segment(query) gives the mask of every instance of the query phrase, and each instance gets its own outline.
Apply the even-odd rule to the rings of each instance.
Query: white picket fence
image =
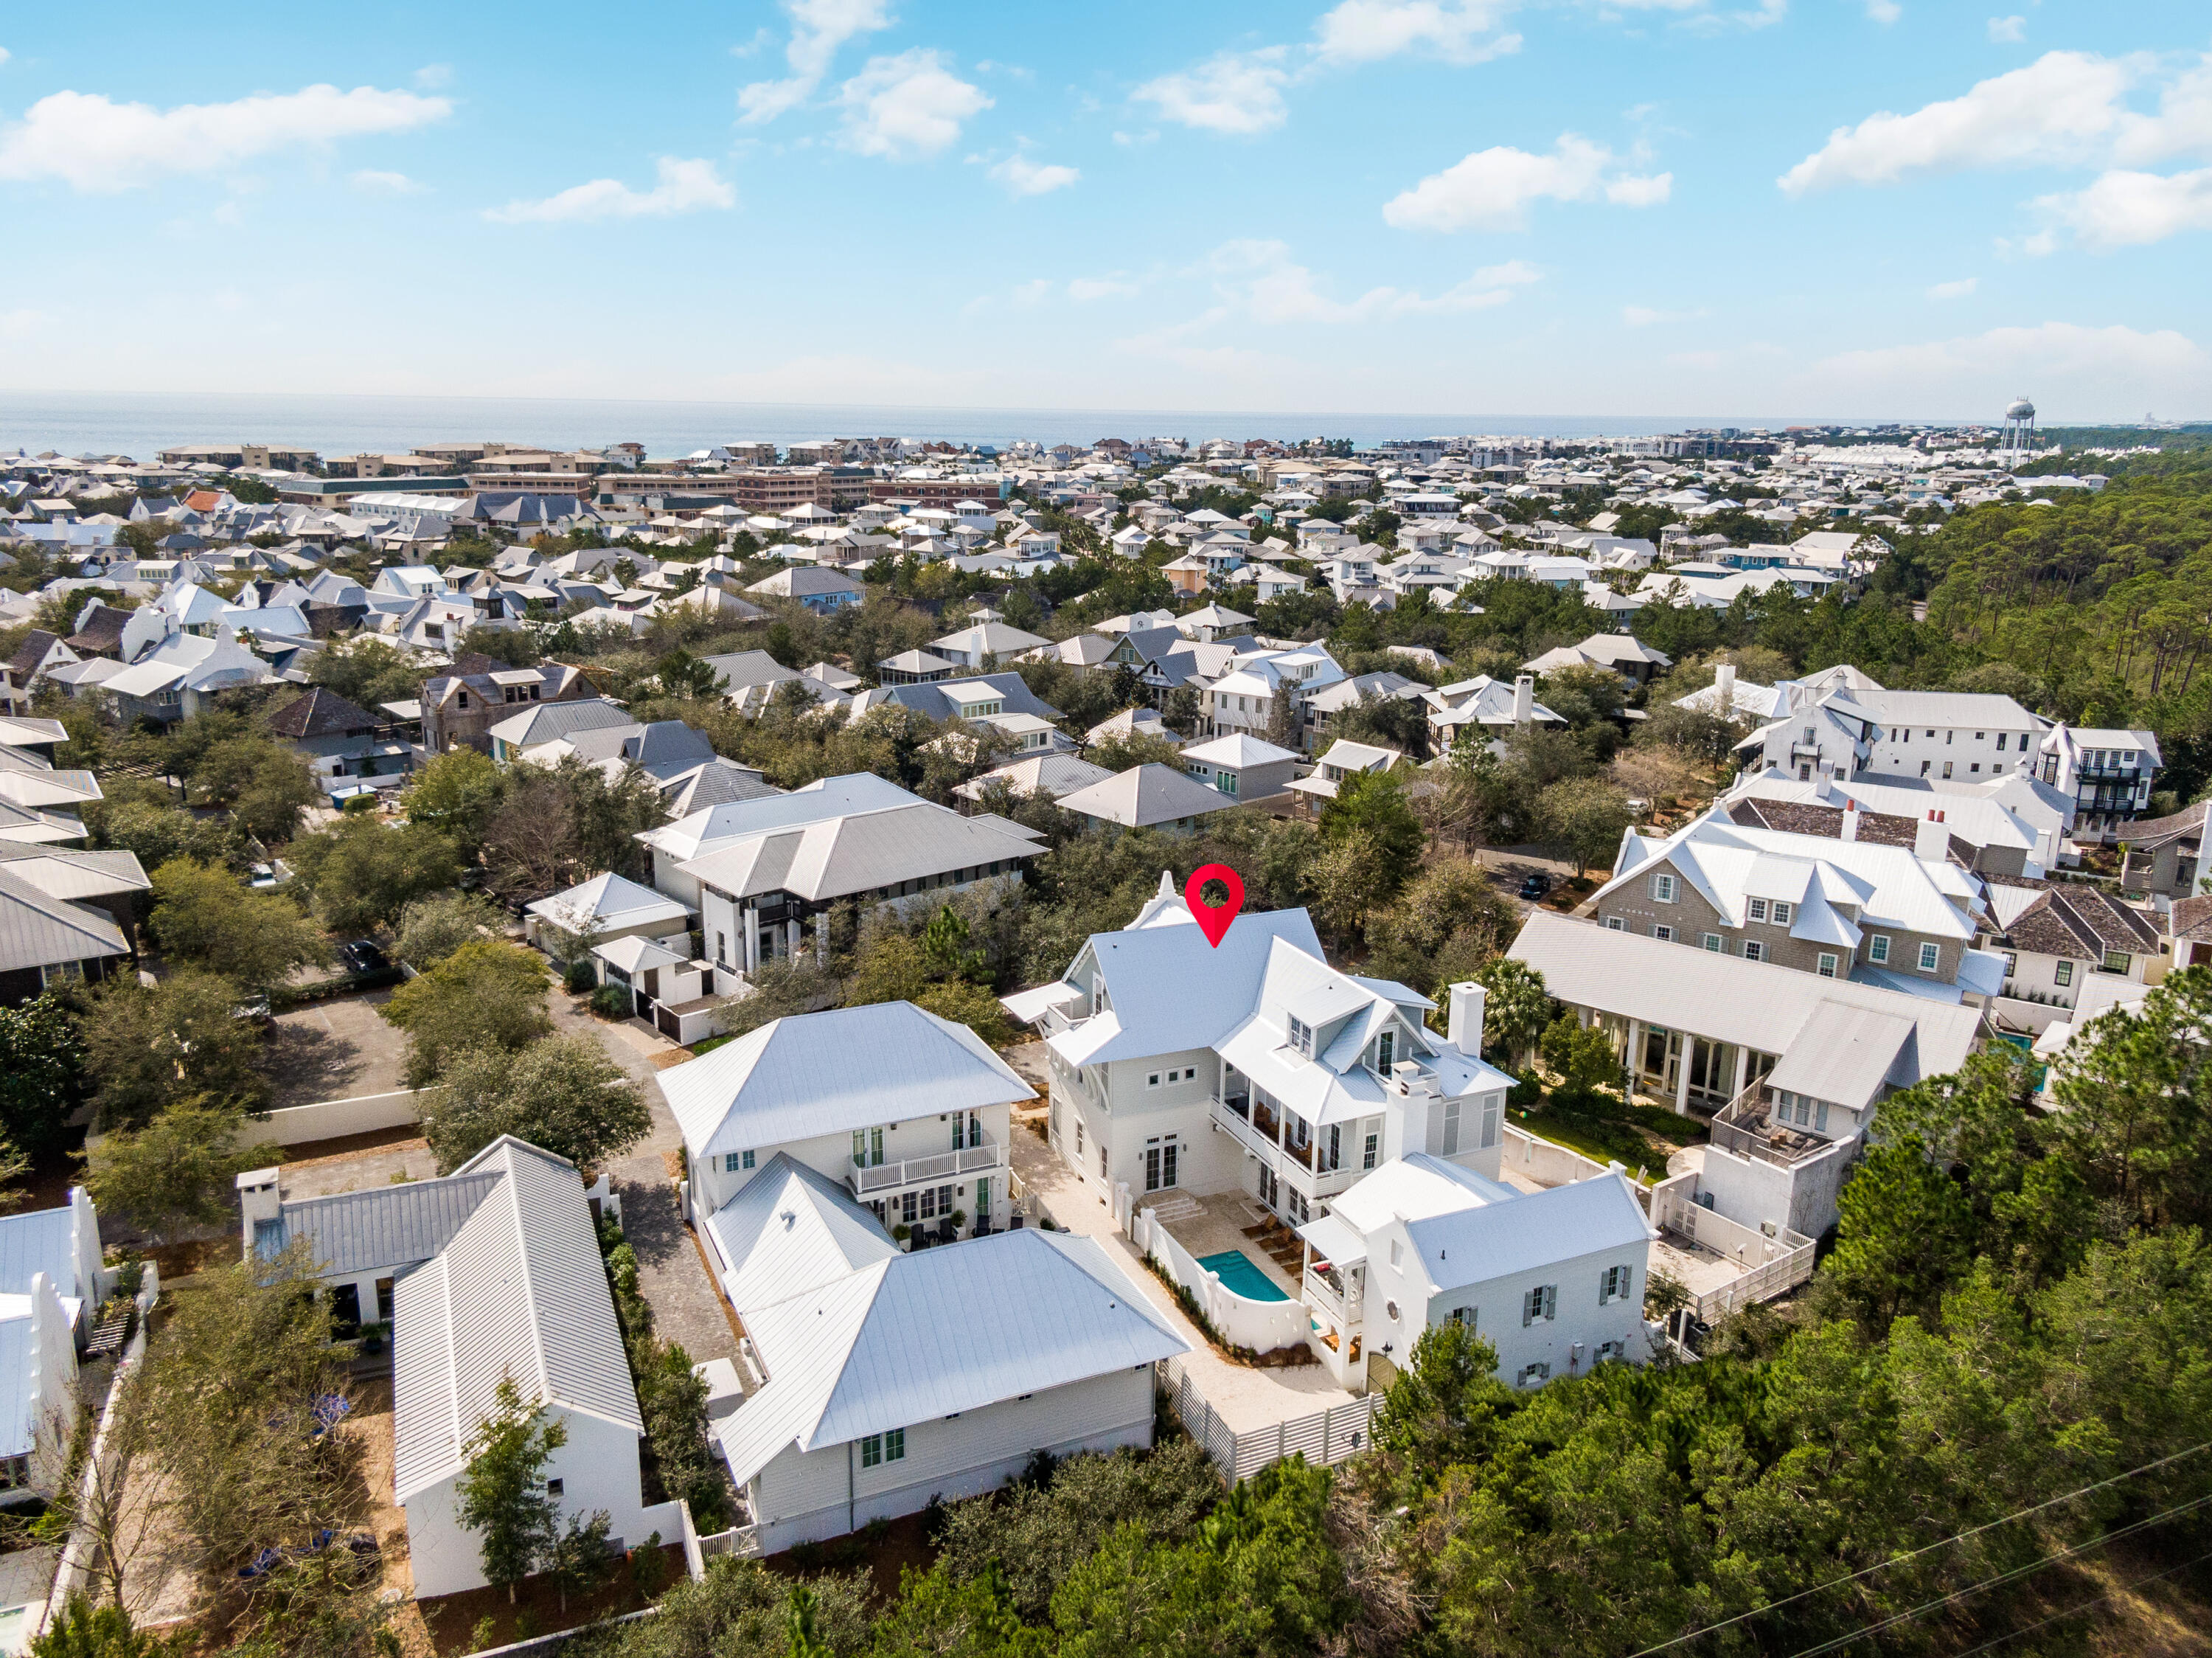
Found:
[[[1367,1448],[1381,1398],[1372,1394],[1270,1425],[1240,1432],[1230,1428],[1208,1401],[1180,1358],[1161,1361],[1158,1372],[1162,1387],[1184,1429],[1201,1446],[1231,1484],[1248,1478],[1287,1456],[1302,1454],[1309,1463],[1323,1466],[1341,1462]]]

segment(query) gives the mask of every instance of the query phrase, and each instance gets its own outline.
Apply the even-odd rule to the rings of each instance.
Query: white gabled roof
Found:
[[[686,905],[611,871],[526,905],[527,911],[570,931],[586,931],[594,924],[604,928],[632,927],[662,923],[676,925],[684,923],[691,913]]]
[[[1240,802],[1170,766],[1148,762],[1060,797],[1060,809],[1132,827],[1148,826],[1231,808]]]
[[[882,1124],[1029,1100],[1035,1092],[970,1029],[902,1001],[781,1018],[704,1056],[659,1073],[662,1091],[695,1158],[779,1145]]]
[[[399,1277],[395,1288],[395,1324],[405,1334],[394,1346],[394,1487],[399,1503],[461,1472],[469,1436],[490,1412],[498,1383],[511,1376],[526,1401],[596,1417],[641,1435],[643,1427],[588,1204],[574,1165],[513,1137],[502,1137],[448,1179],[493,1173],[501,1177],[433,1260]]]
[[[737,1309],[769,1375],[768,1383],[715,1428],[734,1480],[742,1487],[790,1445],[805,1451],[937,1419],[1109,1374],[1139,1368],[1188,1350],[1096,1240],[1068,1234],[1019,1228],[916,1253],[894,1253],[810,1290]]]

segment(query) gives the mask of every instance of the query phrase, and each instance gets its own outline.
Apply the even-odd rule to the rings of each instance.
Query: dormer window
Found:
[[[1778,926],[1790,925],[1793,915],[1793,905],[1790,902],[1777,900],[1771,904],[1771,917],[1773,923]]]
[[[1395,1059],[1396,1032],[1386,1029],[1377,1036],[1376,1046],[1376,1070],[1379,1075],[1387,1076],[1390,1072]]]
[[[1288,1044],[1302,1056],[1309,1059],[1312,1058],[1314,1033],[1312,1027],[1296,1017],[1288,1017]]]

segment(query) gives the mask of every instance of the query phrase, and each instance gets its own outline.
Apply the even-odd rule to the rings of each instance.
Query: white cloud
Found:
[[[426,187],[403,173],[373,169],[361,169],[349,174],[349,181],[355,188],[368,193],[398,195],[421,193]]]
[[[2212,229],[2212,168],[2166,176],[2137,171],[2106,171],[2081,192],[2040,197],[2034,204],[2046,216],[2072,230],[2080,244],[2100,251],[2155,242],[2185,230]],[[2047,234],[2029,239],[2025,251],[2036,254],[2051,251],[2051,239]]]
[[[1987,21],[1987,37],[1990,42],[2001,44],[2019,43],[2024,41],[2026,35],[2026,18],[2020,14],[2001,17],[1991,17]]]
[[[839,101],[845,112],[842,142],[856,152],[898,161],[936,155],[958,139],[961,122],[994,105],[994,101],[975,86],[953,75],[943,53],[934,49],[916,48],[900,54],[872,58],[840,89]]]
[[[1519,50],[1521,36],[1494,33],[1512,8],[1511,0],[1343,0],[1316,22],[1316,53],[1322,61],[1338,64],[1370,63],[1417,49],[1454,64],[1473,64]]]
[[[227,103],[179,106],[165,111],[143,103],[116,104],[104,95],[62,91],[40,100],[17,121],[0,130],[0,180],[55,180],[87,192],[112,192],[152,182],[162,176],[214,172],[257,156],[356,136],[409,131],[443,119],[452,111],[450,100],[363,86],[345,92],[324,83],[285,94],[257,94]]]
[[[1004,185],[1018,198],[1046,194],[1073,185],[1081,178],[1078,168],[1062,165],[1037,163],[1018,153],[989,169],[989,176]]]
[[[413,83],[418,89],[430,91],[442,89],[452,82],[453,73],[451,64],[444,63],[431,63],[424,65],[416,70],[412,77]]]
[[[1978,282],[1976,277],[1934,283],[1926,291],[1929,298],[1941,301],[1969,297],[1976,292]]]
[[[2192,339],[2171,329],[2144,332],[2124,326],[2091,326],[2049,320],[2036,326],[2002,327],[1974,336],[1842,353],[1816,363],[1812,373],[1821,391],[1856,395],[1868,406],[1954,411],[1976,407],[1990,397],[1990,387],[2032,384],[2046,411],[2064,404],[2111,408],[2202,404],[2212,391],[2212,360]]]
[[[2052,52],[2024,68],[1979,82],[1960,98],[1932,103],[1907,115],[1882,111],[1850,127],[1836,128],[1826,145],[1780,177],[1780,188],[1792,196],[1841,184],[1889,184],[1911,173],[1982,167],[2080,163],[2115,149],[2165,151],[2190,136],[2185,130],[2212,119],[2192,106],[2199,100],[2212,107],[2212,88],[2200,89],[2188,76],[2168,88],[2166,115],[2156,119],[2132,114],[2119,101],[2138,76],[2140,64],[2081,52]]]
[[[711,160],[663,157],[657,162],[658,184],[650,191],[639,192],[615,179],[600,179],[572,187],[541,200],[517,200],[498,209],[485,210],[483,217],[500,223],[586,222],[600,219],[665,216],[702,210],[726,210],[736,205],[735,190],[720,177]]]
[[[1251,239],[1223,243],[1209,258],[1205,265],[1215,277],[1217,290],[1231,309],[1263,324],[1316,323],[1343,324],[1412,314],[1449,314],[1487,308],[1510,302],[1515,289],[1540,280],[1540,271],[1523,260],[1479,269],[1465,281],[1432,297],[1389,286],[1375,287],[1351,302],[1333,301],[1320,291],[1312,271],[1292,260],[1286,245],[1278,241]]]
[[[791,77],[750,83],[738,91],[740,120],[746,124],[763,124],[804,102],[817,89],[841,47],[851,40],[882,30],[892,22],[886,0],[784,0],[784,9],[792,19],[792,35],[785,51]]]
[[[1281,91],[1291,77],[1282,64],[1284,49],[1276,47],[1253,52],[1224,52],[1188,70],[1160,76],[1135,88],[1133,98],[1154,106],[1164,118],[1193,128],[1238,136],[1252,136],[1281,125],[1287,114]]]
[[[1902,15],[1902,8],[1897,0],[1865,0],[1865,12],[1871,21],[1885,26],[1894,23]]]
[[[1054,285],[1049,278],[1038,278],[1017,285],[1012,291],[1012,296],[1017,305],[1031,306],[1041,302],[1051,294]]]
[[[1109,277],[1072,279],[1067,284],[1068,298],[1079,302],[1090,302],[1108,298],[1132,296],[1139,291],[1139,283],[1115,274]]]
[[[3,65],[9,61],[11,55],[6,48],[0,48],[0,65]]]
[[[1662,324],[1672,324],[1704,318],[1710,314],[1704,308],[1677,311],[1670,311],[1642,306],[1626,305],[1622,308],[1621,316],[1623,323],[1631,327],[1646,327]]]
[[[1592,200],[1601,195],[1616,205],[1644,207],[1665,202],[1671,192],[1671,174],[1644,176],[1614,171],[1620,160],[1607,148],[1571,133],[1562,135],[1550,155],[1539,155],[1505,146],[1474,152],[1447,169],[1426,178],[1384,204],[1383,219],[1395,228],[1448,231],[1520,228],[1530,204],[1540,199]]]

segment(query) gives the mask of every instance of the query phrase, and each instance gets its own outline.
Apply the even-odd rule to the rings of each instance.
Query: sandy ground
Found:
[[[387,989],[313,1003],[276,1016],[272,1022],[270,1071],[276,1082],[273,1106],[283,1108],[329,1100],[350,1099],[404,1089],[407,1039],[377,1011],[391,996]]]
[[[1071,1172],[1045,1141],[1024,1129],[1012,1136],[1014,1167],[1057,1227],[1098,1239],[1158,1314],[1184,1338],[1192,1350],[1183,1361],[1194,1384],[1230,1429],[1241,1434],[1279,1424],[1352,1401],[1353,1396],[1335,1385],[1326,1368],[1319,1364],[1274,1369],[1235,1365],[1215,1351],[1118,1229],[1105,1203]],[[1272,1277],[1289,1287],[1268,1264]]]

